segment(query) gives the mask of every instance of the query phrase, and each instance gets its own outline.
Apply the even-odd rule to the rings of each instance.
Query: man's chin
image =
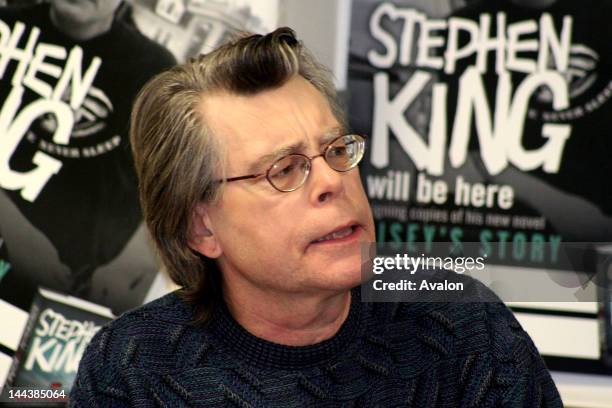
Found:
[[[344,270],[346,271],[339,270],[335,272],[330,270],[331,273],[328,280],[328,285],[329,289],[340,291],[349,290],[361,284],[362,280],[362,275],[360,270],[355,268],[351,268],[350,270]]]

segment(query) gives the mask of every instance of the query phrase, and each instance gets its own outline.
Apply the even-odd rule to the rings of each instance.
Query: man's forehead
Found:
[[[339,122],[333,114],[327,100],[316,88],[301,77],[295,77],[280,87],[253,95],[244,96],[225,92],[204,95],[202,99],[201,111],[208,126],[213,134],[221,139],[224,144],[234,150],[243,150],[246,146],[254,155],[268,153],[270,149],[300,143],[311,143],[320,139],[331,140],[332,136],[342,133]]]

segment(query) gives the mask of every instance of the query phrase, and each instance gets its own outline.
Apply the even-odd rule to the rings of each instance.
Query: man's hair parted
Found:
[[[333,112],[341,124],[346,124],[343,110],[338,101],[330,72],[316,61],[312,55],[296,37],[294,31],[285,27],[264,35],[244,34],[209,53],[190,60],[156,76],[143,87],[135,101],[131,116],[130,137],[135,167],[139,180],[139,190],[144,219],[162,262],[172,280],[183,288],[179,292],[184,300],[195,307],[195,322],[206,323],[222,299],[221,276],[215,261],[195,252],[188,246],[191,220],[196,207],[200,202],[213,202],[218,199],[224,185],[216,181],[225,178],[225,154],[222,143],[211,132],[201,112],[201,104],[206,95],[223,92],[246,96],[280,87],[296,74],[302,76],[326,97]]]

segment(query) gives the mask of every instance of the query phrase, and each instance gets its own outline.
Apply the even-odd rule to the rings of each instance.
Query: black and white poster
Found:
[[[117,315],[169,290],[165,283],[153,285],[163,275],[143,225],[129,143],[129,117],[133,100],[146,81],[168,67],[216,47],[236,31],[269,31],[276,26],[278,2],[274,0],[114,0],[94,1],[55,0],[43,1],[0,1],[0,309],[12,328],[0,332],[0,345],[13,352],[24,316],[40,287],[86,300],[109,308]],[[4,381],[7,371],[0,368],[0,386]]]
[[[611,170],[612,67],[609,49],[612,36],[609,20],[610,2],[602,0],[575,1],[567,0],[520,1],[516,0],[440,1],[397,0],[393,1],[354,0],[352,10],[349,74],[349,108],[351,124],[356,131],[369,135],[369,154],[362,169],[365,188],[373,206],[379,242],[431,242],[478,243],[490,257],[489,262],[537,267],[555,267],[561,242],[609,242],[612,231],[612,185],[608,180]]]
[[[260,32],[272,29],[277,21],[277,1],[116,0],[101,2],[54,0],[50,2],[11,3],[0,10],[0,229],[2,257],[0,273],[0,298],[27,311],[39,285],[109,307],[117,314],[141,304],[160,268],[149,244],[141,218],[128,137],[129,116],[132,102],[141,86],[152,76],[175,63],[212,49],[240,30]],[[82,41],[53,15],[68,17],[86,27],[99,23],[110,10],[114,22],[108,30]]]
[[[27,311],[37,287],[42,286],[108,306],[119,312],[141,303],[158,269],[144,238],[128,139],[128,121],[131,104],[139,88],[153,75],[174,63],[174,58],[166,49],[150,40],[124,21],[116,19],[108,30],[82,40],[76,38],[82,33],[69,33],[51,17],[53,9],[67,17],[75,12],[82,16],[99,11],[93,5],[57,1],[30,6],[2,8],[0,14],[0,227],[10,267],[0,282],[0,298]]]

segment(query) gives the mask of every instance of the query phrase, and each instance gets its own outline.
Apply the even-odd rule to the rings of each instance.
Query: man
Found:
[[[132,115],[131,137],[145,219],[171,278],[183,289],[122,316],[97,334],[83,357],[71,396],[71,406],[241,406],[245,407],[276,406],[562,406],[557,391],[531,340],[503,304],[390,303],[362,304],[357,287],[361,280],[360,246],[374,241],[373,220],[356,166],[363,156],[364,137],[348,133],[329,76],[288,29],[283,27],[268,35],[243,37],[193,61],[163,73],[147,84],[137,99]]]
[[[138,234],[141,219],[135,178],[127,134],[130,108],[137,91],[152,76],[176,62],[170,53],[115,16],[122,0],[53,0],[47,3],[24,7],[9,7],[0,10],[0,26],[2,34],[2,68],[0,72],[0,105],[2,116],[0,135],[0,231],[7,244],[7,258],[12,266],[0,284],[0,298],[27,310],[37,287],[42,286],[104,304],[119,312],[140,305],[158,269],[155,263],[141,252],[148,254],[143,234]]]

